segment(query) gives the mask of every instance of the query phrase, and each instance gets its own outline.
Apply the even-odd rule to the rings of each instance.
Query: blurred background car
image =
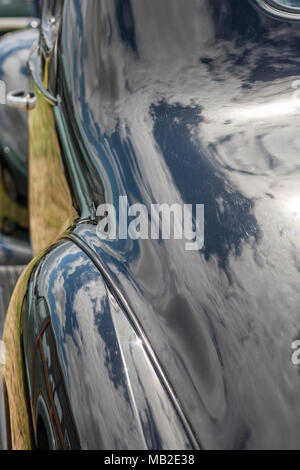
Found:
[[[39,2],[36,0],[0,0],[0,33],[8,32],[8,31],[26,28],[30,25],[34,27],[38,27],[39,7]]]
[[[10,108],[4,104],[0,104],[0,335],[1,335],[4,319],[12,291],[18,278],[24,267],[32,258],[29,233],[28,200],[27,194],[28,184],[28,118],[26,114],[16,109]],[[22,32],[2,36],[0,40],[0,80],[8,91],[20,87],[28,87],[29,74],[25,63],[33,42],[38,36],[38,30],[29,29]]]

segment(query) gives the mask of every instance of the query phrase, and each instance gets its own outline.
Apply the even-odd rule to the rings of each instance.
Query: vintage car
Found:
[[[7,32],[13,30],[23,29],[29,26],[37,27],[38,23],[39,13],[39,0],[0,0],[0,33]]]
[[[39,41],[32,48],[28,63],[34,87],[9,93],[8,105],[29,110],[29,180],[30,226],[35,257],[19,280],[8,309],[3,338],[7,360],[2,368],[5,427],[3,447],[14,449],[182,449],[300,449],[300,376],[294,349],[300,335],[300,223],[300,103],[299,93],[300,59],[300,2],[275,0],[66,0],[57,2],[44,0]],[[104,214],[98,211],[105,203],[124,216],[124,206],[118,207],[122,197],[126,199],[125,211],[137,204],[149,209],[154,205],[205,206],[205,243],[198,250],[186,251],[185,240],[128,236],[119,229],[119,237],[104,237],[99,230]]]

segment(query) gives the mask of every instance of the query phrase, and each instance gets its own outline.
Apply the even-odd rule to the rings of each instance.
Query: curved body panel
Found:
[[[28,379],[28,391],[35,441],[39,443],[40,431],[39,425],[41,418],[46,429],[50,448],[63,449],[166,449],[190,449],[191,444],[165,390],[160,382],[141,340],[135,332],[130,322],[106,286],[98,270],[85,253],[70,241],[63,241],[56,245],[43,256],[30,265],[20,281],[11,303],[3,339],[7,345],[8,364],[4,368],[4,381],[10,396],[15,396],[11,388],[17,379],[10,374],[18,369],[15,362],[22,352],[10,348],[15,344],[12,335],[16,336],[15,321],[15,302],[22,288],[25,299],[18,315],[21,323],[22,343],[25,373]],[[26,391],[24,391],[23,402],[11,403],[12,436],[17,436],[21,425],[18,411],[26,408]],[[13,441],[13,448],[26,448],[28,441],[20,439]]]

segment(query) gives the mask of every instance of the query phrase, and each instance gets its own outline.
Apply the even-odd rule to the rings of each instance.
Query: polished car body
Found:
[[[7,356],[3,377],[9,448],[133,449],[210,449],[299,448],[300,399],[300,369],[291,362],[292,344],[299,336],[299,265],[300,170],[299,163],[299,115],[300,35],[298,10],[287,8],[286,2],[254,0],[100,0],[52,2],[45,0],[39,45],[34,47],[28,64],[35,82],[36,106],[29,116],[30,150],[29,190],[31,235],[36,256],[19,281],[11,301],[4,332]],[[205,243],[202,251],[187,253],[181,240],[101,240],[97,235],[97,208],[103,201],[117,207],[120,195],[128,197],[128,204],[205,204]]]
[[[35,27],[38,25],[39,9],[39,4],[38,0],[0,0],[0,33],[26,28],[31,25]]]
[[[28,118],[25,112],[9,108],[4,104],[0,104],[0,265],[26,265],[32,257],[29,239],[28,190]],[[3,86],[0,90],[9,92],[18,88],[29,88],[29,73],[26,62],[33,43],[38,39],[38,33],[35,29],[3,36],[0,40],[0,79]]]

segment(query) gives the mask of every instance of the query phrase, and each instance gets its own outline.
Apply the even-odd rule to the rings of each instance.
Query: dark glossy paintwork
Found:
[[[108,0],[66,1],[58,7],[64,7],[58,57],[43,47],[49,90],[57,96],[59,105],[53,108],[39,97],[37,109],[32,113],[31,147],[36,136],[34,123],[50,122],[29,156],[37,169],[42,160],[41,147],[51,141],[56,151],[47,155],[47,175],[54,175],[60,162],[59,181],[68,182],[74,208],[66,202],[66,220],[73,220],[69,241],[55,247],[28,269],[13,298],[5,330],[7,345],[19,345],[15,331],[23,297],[30,300],[23,317],[25,356],[34,427],[39,409],[32,381],[37,374],[42,395],[50,392],[43,382],[43,373],[55,370],[58,378],[52,381],[53,393],[60,388],[63,399],[44,406],[44,416],[51,416],[47,426],[49,442],[55,441],[57,447],[148,448],[194,447],[236,449],[271,448],[299,448],[299,370],[291,363],[291,344],[299,335],[299,259],[299,222],[300,218],[298,93],[300,35],[298,23],[274,19],[251,0]],[[103,201],[117,205],[119,196],[126,195],[130,204],[173,203],[205,204],[205,246],[201,252],[187,253],[181,241],[100,241],[96,235],[96,206]],[[31,226],[42,230],[34,245],[36,254],[49,243],[46,223],[41,224],[43,200],[36,196],[32,209],[35,218]],[[39,350],[48,349],[46,366],[33,360],[35,343],[44,326],[50,343],[40,337]],[[165,419],[154,396],[147,397],[157,387],[166,401],[171,419]],[[136,340],[146,362],[140,375],[135,352],[128,345]],[[5,375],[12,400],[16,389],[10,363]],[[17,434],[22,423],[19,415],[15,425],[15,449],[29,444]],[[51,209],[55,221],[51,238],[60,236],[64,225],[56,221],[55,203]],[[48,183],[48,194],[57,195],[60,185],[51,177]],[[69,438],[62,439],[57,428],[61,419],[65,424]],[[54,51],[59,28],[49,32]],[[26,410],[26,394],[13,408]],[[44,317],[40,320],[35,305],[43,306]],[[33,191],[42,196],[43,190],[35,184]],[[19,350],[9,358],[21,357]],[[29,421],[23,425],[30,432]],[[115,316],[115,305],[121,315]]]
[[[0,35],[10,31],[27,29],[28,28],[37,28],[39,24],[40,6],[40,0],[0,0]]]
[[[205,203],[205,249],[200,253],[190,254],[185,252],[180,242],[132,241],[98,242],[94,226],[80,226],[76,231],[98,255],[119,289],[123,292],[142,324],[203,446],[209,448],[299,447],[298,426],[299,373],[290,360],[291,344],[299,332],[299,208],[298,127],[299,111],[291,99],[295,91],[291,86],[300,74],[299,54],[300,40],[299,25],[270,19],[246,1],[166,1],[90,2],[86,11],[80,2],[65,2],[62,39],[62,60],[65,76],[62,103],[73,108],[74,145],[80,144],[85,151],[80,156],[91,184],[91,199],[101,203],[104,188],[105,201],[117,203],[119,195],[127,195],[130,203]],[[100,25],[99,41],[94,40]]]

